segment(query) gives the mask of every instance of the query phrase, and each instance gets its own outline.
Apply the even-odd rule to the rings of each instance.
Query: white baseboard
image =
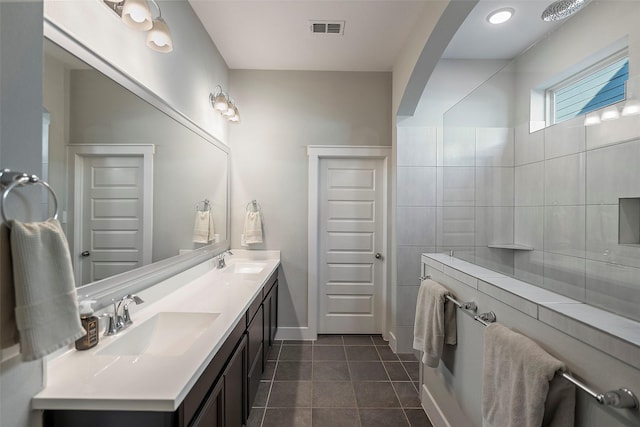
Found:
[[[439,406],[433,397],[424,384],[421,384],[421,402],[422,406],[426,413],[433,427],[451,427],[450,423],[447,420]]]
[[[388,338],[389,346],[394,353],[397,353],[397,339],[394,333],[390,331],[388,332],[389,340]]]
[[[276,334],[276,340],[316,340],[318,335],[307,327],[278,327]]]

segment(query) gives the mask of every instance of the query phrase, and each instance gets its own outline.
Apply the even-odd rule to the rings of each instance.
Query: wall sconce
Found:
[[[240,120],[239,112],[237,108],[228,96],[222,90],[221,86],[217,85],[216,88],[216,93],[210,93],[209,99],[212,106],[216,111],[220,112],[221,115],[231,122],[238,123]]]
[[[135,30],[142,31],[148,31],[146,41],[146,45],[157,52],[166,53],[173,51],[173,45],[171,36],[168,25],[161,15],[161,10],[158,4],[155,0],[150,0],[156,7],[158,11],[158,16],[153,20],[147,0],[127,0],[115,1],[103,0],[103,3],[111,10],[118,15],[127,26]]]

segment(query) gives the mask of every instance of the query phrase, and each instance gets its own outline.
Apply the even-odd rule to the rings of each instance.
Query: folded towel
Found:
[[[423,352],[422,362],[430,367],[437,367],[442,354],[444,344],[455,345],[457,340],[455,305],[446,299],[446,295],[450,295],[449,290],[433,280],[425,279],[421,283],[417,299],[414,327],[414,335],[413,348]]]
[[[244,240],[247,245],[254,244],[263,243],[262,230],[262,222],[261,215],[259,211],[254,212],[250,211],[246,213],[244,227]]]
[[[554,378],[558,370],[565,370],[565,365],[538,346],[534,341],[499,324],[493,323],[485,328],[484,339],[483,386],[482,405],[483,427],[536,427],[545,426],[562,427],[574,426],[575,386],[561,377]]]
[[[58,221],[53,218],[44,222],[32,223],[22,223],[14,220],[10,221],[10,235],[16,304],[15,315],[20,337],[20,348],[24,361],[35,360],[71,343],[86,334],[80,323],[73,272],[67,241]]]
[[[4,349],[19,343],[19,337],[15,317],[15,295],[11,261],[11,256],[9,234],[9,230],[5,224],[0,224],[0,349]]]
[[[205,211],[196,211],[193,233],[193,243],[207,243],[214,239],[214,231],[213,216],[209,210]]]

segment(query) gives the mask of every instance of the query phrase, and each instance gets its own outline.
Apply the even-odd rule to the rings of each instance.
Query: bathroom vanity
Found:
[[[233,256],[225,268],[216,270],[212,260],[194,268],[204,271],[197,278],[165,295],[133,314],[134,325],[113,337],[103,337],[97,347],[88,351],[68,351],[47,362],[47,386],[31,401],[34,409],[44,410],[43,423],[44,427],[90,425],[96,427],[105,426],[242,426],[246,421],[264,369],[266,356],[274,342],[277,326],[278,256],[265,259],[246,259]]]

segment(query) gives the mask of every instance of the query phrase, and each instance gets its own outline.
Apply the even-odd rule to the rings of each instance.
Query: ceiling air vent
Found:
[[[310,21],[310,29],[313,34],[337,34],[342,35],[344,32],[344,27],[345,21]]]

